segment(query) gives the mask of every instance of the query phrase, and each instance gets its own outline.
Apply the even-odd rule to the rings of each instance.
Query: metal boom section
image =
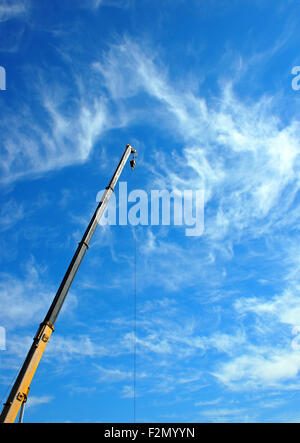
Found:
[[[35,336],[31,347],[3,408],[0,418],[0,423],[12,423],[14,422],[21,407],[27,400],[30,388],[30,385],[37,368],[51,335],[54,330],[54,325],[76,274],[88,248],[91,240],[105,210],[119,178],[126,163],[130,155],[137,152],[128,144],[109,184],[106,189],[98,206],[80,242],[58,290],[47,314],[44,320],[40,325]],[[130,161],[131,167],[135,167],[135,160]]]

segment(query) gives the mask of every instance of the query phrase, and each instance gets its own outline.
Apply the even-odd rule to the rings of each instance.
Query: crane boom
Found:
[[[71,285],[87,250],[94,233],[99,223],[124,167],[130,155],[137,152],[128,144],[109,184],[106,189],[98,206],[80,242],[58,290],[47,314],[44,320],[40,325],[35,336],[31,347],[3,408],[0,418],[0,423],[13,423],[16,419],[19,410],[27,400],[31,382],[53,331],[55,322],[59,314]],[[136,165],[133,159],[130,163],[133,168]]]

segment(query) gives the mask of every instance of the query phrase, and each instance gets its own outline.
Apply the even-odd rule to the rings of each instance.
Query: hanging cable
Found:
[[[136,423],[136,357],[137,351],[136,353],[137,337],[137,242],[136,229],[136,225],[134,225],[133,230],[134,252],[134,258],[133,263],[134,261],[133,284],[134,293],[133,306],[133,422]],[[132,158],[130,162],[131,168],[134,174],[134,190],[136,187],[136,176],[135,172],[136,160],[136,150],[131,150]]]
[[[135,225],[133,230],[134,240],[134,307],[133,318],[134,316],[133,323],[133,413],[134,423],[136,423],[136,356],[137,334],[137,246],[136,229]],[[134,190],[136,187],[136,181],[135,168],[134,171]]]

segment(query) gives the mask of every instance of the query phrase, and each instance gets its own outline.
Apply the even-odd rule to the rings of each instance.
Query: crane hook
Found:
[[[132,170],[133,171],[136,165],[136,156],[137,150],[136,150],[132,148],[131,150],[132,158],[130,161],[130,165]]]

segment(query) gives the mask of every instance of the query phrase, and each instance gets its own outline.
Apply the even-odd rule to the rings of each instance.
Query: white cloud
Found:
[[[3,326],[11,328],[17,325],[22,326],[27,325],[41,315],[42,311],[46,308],[49,295],[48,291],[41,282],[34,266],[27,266],[27,274],[24,279],[20,279],[6,273],[1,273],[0,278],[0,293],[1,315],[1,321]]]
[[[159,300],[153,299],[150,303],[148,302],[138,310],[138,331],[136,339],[137,350],[138,354],[151,356],[160,355],[166,356],[171,361],[181,361],[189,357],[198,356],[214,352],[221,354],[230,356],[235,355],[236,351],[241,349],[247,341],[244,332],[236,327],[231,334],[210,329],[211,334],[203,334],[201,327],[201,319],[197,317],[197,313],[188,315],[182,308],[179,303],[169,299]],[[133,334],[127,334],[124,338],[129,343],[133,341]],[[180,321],[177,320],[180,315]]]
[[[79,7],[82,8],[88,8],[95,11],[102,7],[113,7],[126,8],[131,4],[132,0],[86,0],[84,3],[82,2],[79,3]]]
[[[0,293],[1,317],[0,321],[1,325],[12,331],[16,326],[21,327],[31,325],[38,325],[44,317],[55,294],[53,291],[52,285],[48,285],[45,276],[47,271],[37,264],[33,258],[25,266],[22,277],[13,275],[8,273],[0,272]],[[69,311],[76,303],[75,295],[69,294],[67,303]]]
[[[36,124],[32,125],[31,135],[26,137],[21,129],[24,120],[15,120],[13,129],[6,138],[5,152],[1,159],[4,180],[13,180],[28,174],[39,173],[87,160],[101,134],[110,129],[144,121],[154,125],[162,124],[180,138],[184,147],[181,153],[174,154],[172,164],[164,160],[164,154],[160,153],[158,168],[162,173],[155,178],[166,188],[180,189],[185,188],[205,190],[206,205],[211,202],[218,205],[212,217],[206,218],[205,233],[208,239],[219,241],[231,233],[237,236],[248,230],[256,237],[266,229],[271,231],[274,223],[288,223],[287,213],[299,188],[298,181],[300,125],[296,120],[283,124],[273,111],[277,100],[263,96],[254,103],[244,103],[234,94],[232,85],[227,84],[218,98],[208,104],[204,97],[195,94],[187,83],[184,90],[171,82],[166,69],[155,54],[125,37],[119,44],[111,45],[109,50],[93,64],[93,75],[100,74],[107,91],[107,98],[85,95],[85,87],[79,88],[79,98],[75,102],[75,111],[71,117],[61,111],[63,102],[57,93],[43,94],[41,101],[47,116],[48,131]],[[126,110],[125,104],[140,93],[147,94],[152,100],[148,109],[141,109],[133,100]],[[116,105],[114,111],[116,117],[109,111],[113,101]],[[294,217],[299,219],[299,211],[294,211]],[[34,116],[27,115],[26,119],[32,121]]]
[[[94,64],[102,76],[111,97],[116,100],[129,100],[140,92],[148,94],[153,100],[151,108],[151,117],[142,112],[143,117],[155,124],[159,122],[164,123],[165,127],[177,135],[185,146],[182,155],[173,156],[172,167],[160,152],[158,168],[163,171],[165,187],[179,188],[186,187],[205,190],[206,201],[217,202],[219,217],[206,221],[206,234],[213,239],[220,239],[231,232],[240,233],[248,229],[255,237],[273,222],[288,222],[287,213],[299,188],[298,172],[300,163],[300,123],[295,120],[283,124],[273,111],[279,106],[274,97],[261,97],[253,103],[245,103],[234,94],[232,84],[227,84],[218,98],[208,104],[205,98],[194,94],[187,83],[185,91],[171,82],[166,71],[154,53],[125,38],[119,45],[112,45],[103,62]]]
[[[205,401],[201,401],[196,403],[195,406],[196,407],[205,407],[214,405],[219,404],[222,400],[221,398],[217,398],[219,399]]]
[[[287,289],[281,294],[276,295],[273,297],[266,298],[262,297],[256,297],[242,298],[235,302],[235,308],[239,314],[245,314],[254,313],[257,317],[261,317],[265,320],[268,318],[272,323],[277,322],[292,326],[296,326],[300,325],[300,286],[299,288]]]
[[[299,254],[295,246],[289,247],[287,242],[286,257],[282,257],[283,289],[276,294],[266,295],[264,287],[262,287],[262,294],[241,297],[234,302],[233,307],[238,317],[244,324],[248,337],[244,347],[232,355],[232,359],[221,364],[214,373],[218,380],[234,390],[253,389],[268,389],[272,388],[283,389],[299,388],[298,383],[298,376],[300,369],[299,335],[300,317],[300,307]]]
[[[281,350],[267,349],[265,355],[261,355],[262,347],[258,347],[251,352],[238,356],[231,360],[221,365],[218,371],[214,372],[215,377],[221,382],[233,390],[258,389],[268,389],[272,388],[281,389],[291,389],[298,385],[297,378],[300,368],[300,353],[292,350],[284,349]]]
[[[29,396],[26,405],[26,407],[31,408],[44,404],[47,404],[54,400],[54,397],[50,396],[43,396],[39,397],[33,396]]]
[[[26,0],[2,0],[2,2],[0,5],[0,22],[2,22],[24,15],[28,10],[29,6],[29,2]]]
[[[126,126],[130,118],[130,113],[121,109],[111,111],[109,101],[95,77],[93,69],[88,69],[83,73],[78,71],[71,65],[67,67],[71,70],[67,83],[62,87],[54,75],[48,80],[49,73],[38,67],[29,67],[27,73],[28,77],[35,76],[36,80],[30,91],[30,107],[25,103],[18,103],[19,110],[17,114],[11,113],[9,109],[4,109],[1,124],[3,132],[1,151],[0,168],[1,176],[0,183],[7,184],[28,177],[30,178],[72,165],[86,162],[100,138],[107,131]]]
[[[152,179],[165,189],[204,189],[210,211],[206,213],[205,238],[188,248],[148,231],[140,250],[144,261],[139,270],[144,277],[141,285],[152,285],[174,292],[187,286],[198,286],[202,278],[218,287],[223,275],[218,267],[216,251],[222,251],[227,260],[233,257],[233,244],[243,237],[250,239],[258,237],[273,239],[277,227],[284,228],[299,221],[300,211],[294,200],[299,190],[299,173],[300,131],[299,122],[293,120],[284,124],[274,113],[275,99],[262,97],[251,103],[245,103],[235,95],[231,85],[227,85],[216,101],[209,104],[204,97],[198,96],[186,85],[186,89],[179,88],[171,82],[167,72],[154,55],[129,39],[125,39],[118,45],[114,45],[92,67],[101,76],[107,91],[106,99],[76,100],[76,111],[70,120],[61,109],[59,101],[45,95],[41,103],[48,116],[49,132],[35,125],[33,137],[24,138],[17,121],[13,135],[7,142],[7,152],[1,163],[7,181],[33,173],[38,173],[87,160],[99,136],[111,128],[129,124],[133,116],[137,116],[136,124],[143,120],[150,124],[164,126],[183,147],[182,152],[171,154],[172,162],[161,153]],[[297,287],[290,281],[296,281],[295,271],[287,275],[286,288],[280,295],[260,297],[256,294],[235,302],[233,315],[241,316],[251,314],[262,322],[271,319],[270,329],[256,329],[256,339],[263,336],[267,343],[263,346],[250,346],[251,334],[237,327],[230,333],[220,332],[205,336],[198,331],[196,322],[158,317],[145,318],[140,326],[144,328],[137,338],[137,351],[145,355],[174,357],[180,359],[203,354],[212,350],[230,358],[212,372],[218,380],[232,389],[260,387],[282,387],[283,382],[295,383],[300,366],[299,354],[282,345],[272,348],[270,330],[274,333],[274,326],[283,323],[289,326],[299,325],[300,315]],[[108,347],[102,348],[85,336],[67,343],[58,338],[53,349],[66,351],[66,358],[88,356],[106,355]],[[149,95],[149,108],[140,112],[134,100],[139,93]],[[128,352],[132,344],[132,334],[124,334],[118,346],[120,352]],[[24,289],[19,281],[13,283],[15,305],[20,304]],[[126,373],[102,369],[102,377],[125,378]],[[114,101],[119,114],[114,120],[110,113],[110,100]],[[124,107],[131,100],[134,108],[129,117],[124,117]],[[7,305],[8,292],[0,284],[0,295]],[[7,319],[15,318],[15,306],[7,308]],[[276,237],[279,247],[283,249],[286,238]],[[154,301],[144,312],[148,315],[155,305]],[[19,161],[20,145],[25,162]],[[172,305],[172,313],[176,315],[176,306]],[[166,388],[170,385],[165,373]],[[38,140],[43,142],[40,148]]]
[[[123,371],[119,369],[116,368],[112,369],[108,369],[104,368],[99,365],[96,365],[97,372],[99,377],[98,381],[103,382],[101,381],[111,382],[115,382],[127,380],[133,378],[133,373],[129,371]]]
[[[214,423],[223,422],[233,422],[238,423],[247,422],[251,421],[251,419],[248,414],[249,414],[249,410],[246,408],[208,408],[201,413],[201,416],[205,417]]]
[[[44,110],[48,115],[49,131],[33,121],[34,115],[27,115],[24,120],[20,117],[7,116],[15,124],[7,126],[14,128],[5,132],[4,149],[0,164],[2,171],[2,182],[8,183],[24,177],[40,174],[74,164],[83,162],[87,160],[95,142],[99,136],[106,128],[107,118],[105,105],[100,100],[90,104],[80,105],[72,118],[68,118],[60,111],[54,102],[47,98],[43,104]],[[27,136],[21,129],[26,122],[31,122],[31,128]],[[76,125],[76,131],[73,130]]]
[[[110,351],[102,345],[94,342],[88,335],[83,335],[79,334],[75,337],[64,337],[55,334],[51,338],[47,351],[47,358],[52,360],[56,360],[63,364],[71,360],[77,359],[81,360],[88,357],[96,358],[94,357],[108,355]]]
[[[134,399],[132,398],[136,397],[136,392],[135,394],[133,386],[127,385],[125,386],[123,386],[121,393],[121,398],[128,399]]]
[[[7,200],[2,206],[0,212],[0,231],[5,231],[9,229],[24,218],[24,207],[22,203],[18,203],[14,200],[10,199],[12,200]]]

